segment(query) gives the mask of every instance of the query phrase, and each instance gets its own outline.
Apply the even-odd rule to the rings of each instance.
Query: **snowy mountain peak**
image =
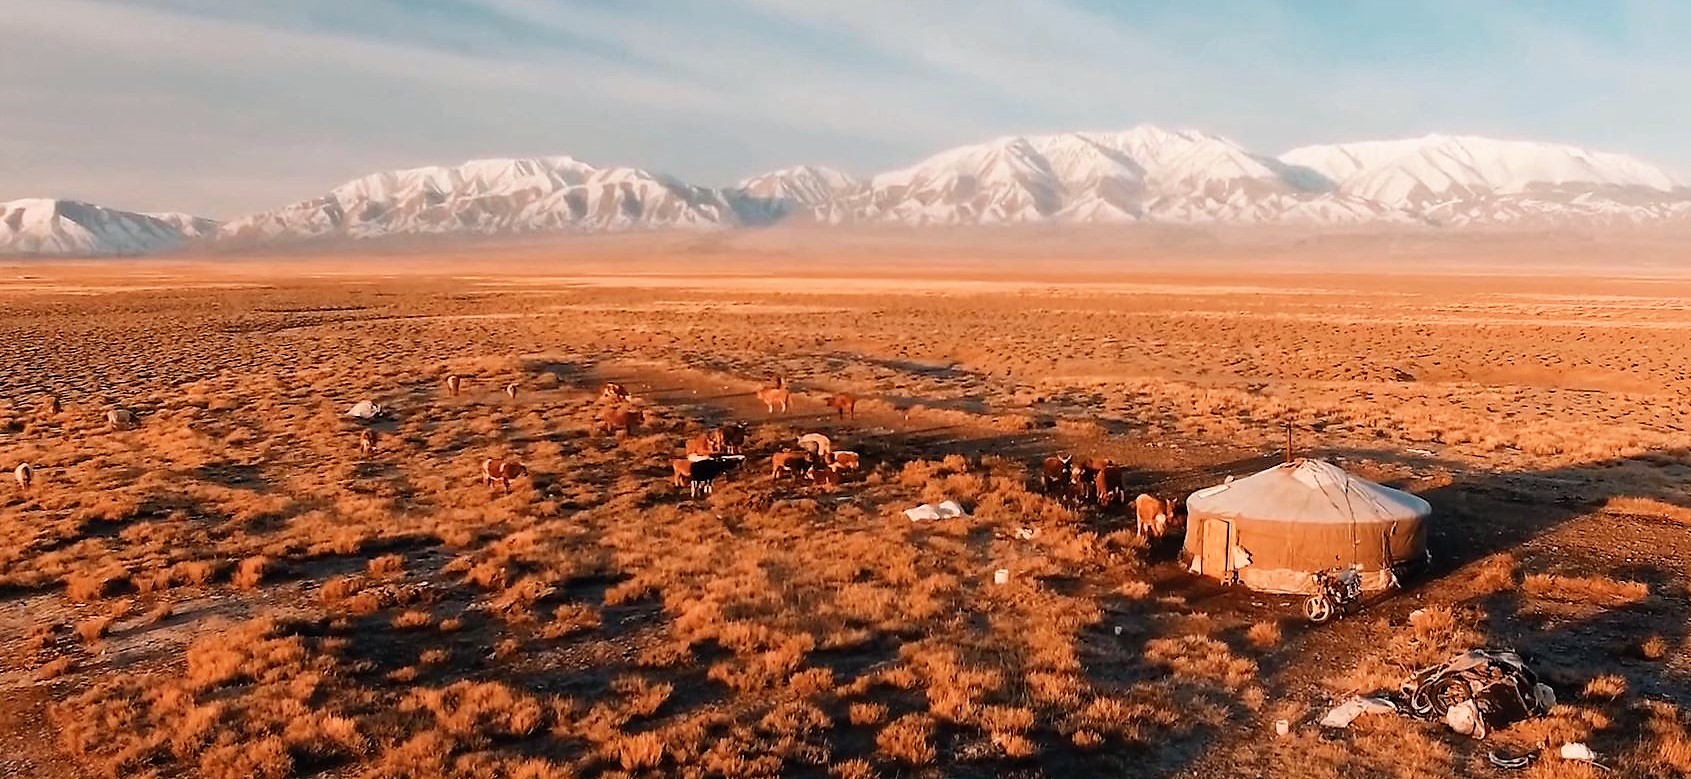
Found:
[[[32,198],[0,203],[0,255],[82,256],[133,255],[162,251],[178,247],[186,241],[214,230],[217,223],[180,214],[150,215],[108,209],[78,201]]]

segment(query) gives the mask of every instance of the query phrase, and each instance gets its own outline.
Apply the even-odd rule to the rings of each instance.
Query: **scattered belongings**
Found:
[[[368,400],[363,400],[355,404],[348,410],[347,415],[356,418],[368,420],[375,419],[386,415],[387,409],[383,406]]]
[[[1516,756],[1510,756],[1497,751],[1492,751],[1487,753],[1487,759],[1492,765],[1502,768],[1516,770],[1528,767],[1531,763],[1533,758],[1531,754]]]
[[[1008,583],[1009,579],[1009,569],[995,569],[993,580],[995,585],[1004,585]]]
[[[904,514],[912,521],[927,521],[970,516],[956,501],[946,500],[937,505],[929,504],[923,504],[905,511]]]
[[[1562,745],[1558,754],[1562,759],[1589,763],[1593,766],[1607,771],[1607,767],[1597,762],[1597,756],[1586,744],[1579,742],[1569,742]]]
[[[1279,737],[1284,737],[1290,734],[1290,722],[1286,719],[1277,719],[1274,724],[1274,730]]]
[[[1399,712],[1428,721],[1442,721],[1454,731],[1479,739],[1521,720],[1545,715],[1555,703],[1554,692],[1538,678],[1515,651],[1475,648],[1444,663],[1423,669],[1402,684],[1397,696],[1354,697],[1333,708],[1319,723],[1327,728],[1347,728],[1357,717],[1367,713]]]
[[[1322,727],[1333,728],[1346,728],[1356,719],[1364,714],[1377,713],[1395,713],[1400,711],[1395,703],[1385,697],[1369,697],[1355,696],[1335,707],[1327,713],[1319,723]]]

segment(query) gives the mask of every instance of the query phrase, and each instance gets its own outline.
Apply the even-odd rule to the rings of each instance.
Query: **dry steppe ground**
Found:
[[[35,464],[35,484],[0,486],[0,777],[116,777],[1131,776],[1412,777],[1498,776],[1487,750],[1538,755],[1523,777],[1691,775],[1691,449],[1691,265],[1677,245],[1482,238],[1206,239],[1185,234],[1064,244],[1049,234],[1003,234],[1002,241],[778,235],[651,237],[355,255],[14,264],[0,268],[0,465]],[[1054,451],[1111,456],[1128,467],[1136,490],[1173,495],[1277,462],[1289,419],[1301,451],[1426,496],[1436,508],[1431,571],[1356,615],[1320,629],[1300,623],[1295,602],[1191,582],[1176,561],[1176,539],[1146,544],[1120,512],[1072,511],[1037,493],[1029,467]],[[1561,696],[1551,715],[1475,743],[1431,725],[1379,716],[1327,735],[1312,722],[1346,694],[1393,686],[1411,669],[1480,644],[1524,651]],[[701,500],[669,486],[668,465],[688,438],[728,418],[752,423],[751,465]],[[865,471],[835,487],[771,481],[767,455],[813,429],[864,455]],[[599,383],[625,383],[648,421],[628,436],[596,431]],[[480,485],[482,459],[513,455],[533,470],[506,494]],[[390,406],[368,458],[346,408],[364,398]],[[913,524],[900,511],[945,497],[963,501],[973,518]],[[791,412],[769,416],[751,393],[776,373],[796,388]],[[1590,744],[1613,774],[1553,756],[1575,739]],[[861,395],[857,419],[835,419],[821,402],[835,390]],[[134,430],[108,430],[105,412],[120,406],[139,415]]]

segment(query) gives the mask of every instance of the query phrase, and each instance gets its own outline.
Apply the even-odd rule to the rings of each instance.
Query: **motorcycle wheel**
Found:
[[[1304,604],[1304,611],[1306,616],[1312,623],[1321,624],[1331,619],[1333,615],[1333,605],[1326,596],[1317,594],[1309,597]]]

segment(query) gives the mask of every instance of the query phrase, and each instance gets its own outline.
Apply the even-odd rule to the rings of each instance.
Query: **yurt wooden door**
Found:
[[[1202,543],[1203,574],[1220,577],[1232,569],[1230,554],[1233,543],[1231,523],[1224,519],[1210,518],[1205,521]]]

